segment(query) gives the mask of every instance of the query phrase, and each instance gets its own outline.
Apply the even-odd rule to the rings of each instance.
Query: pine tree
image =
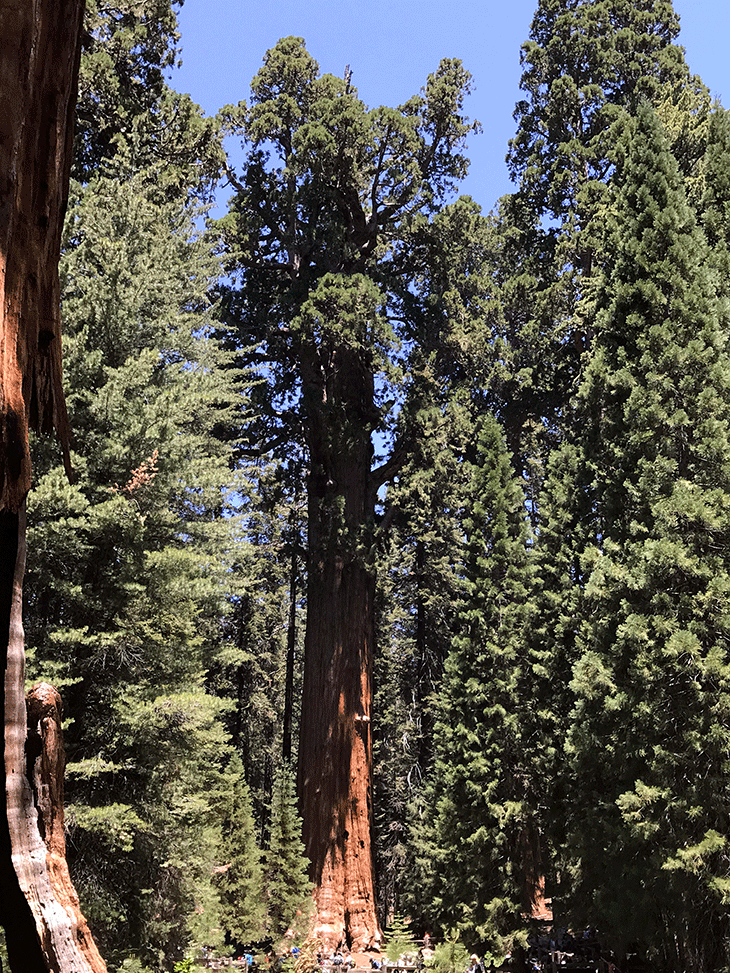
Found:
[[[275,781],[271,810],[271,832],[269,846],[265,856],[265,873],[267,896],[268,930],[274,941],[280,941],[290,929],[298,936],[306,937],[311,919],[312,887],[308,877],[309,864],[305,855],[302,840],[302,821],[297,811],[293,772],[286,763],[282,763]]]
[[[514,474],[501,429],[492,417],[484,417],[479,436],[477,457],[472,467],[464,522],[465,542],[464,591],[458,602],[458,631],[446,662],[443,682],[436,697],[435,756],[424,807],[419,887],[427,920],[441,930],[457,928],[466,939],[483,944],[494,960],[501,959],[517,935],[521,912],[529,905],[538,862],[533,853],[536,803],[529,754],[525,747],[526,713],[529,703],[529,680],[521,645],[529,580],[528,533],[523,493]]]
[[[31,544],[26,632],[33,657],[30,676],[47,678],[61,688],[70,724],[66,734],[71,868],[110,962],[135,954],[157,964],[160,952],[177,959],[195,936],[209,938],[215,925],[211,870],[218,862],[219,818],[213,811],[226,787],[225,763],[229,745],[221,719],[227,704],[205,692],[205,667],[219,640],[219,622],[226,610],[226,557],[236,519],[222,517],[229,477],[229,449],[213,435],[239,396],[224,371],[225,357],[210,332],[208,289],[217,267],[195,229],[195,210],[161,200],[152,172],[134,173],[121,146],[114,171],[96,177],[73,197],[61,277],[67,337],[65,360],[69,408],[75,439],[76,484],[68,485],[49,444],[38,441],[35,459],[37,478],[29,513]]]
[[[216,694],[235,703],[225,720],[242,760],[260,828],[268,817],[275,771],[284,755],[284,727],[287,704],[289,637],[292,626],[292,592],[294,613],[291,688],[292,719],[296,727],[301,689],[303,562],[301,532],[306,530],[296,466],[263,457],[241,462],[235,476],[237,524],[231,558],[230,590],[231,610],[223,620],[221,651],[211,665],[208,683]],[[292,582],[292,564],[296,575]]]
[[[706,246],[685,199],[678,170],[658,121],[650,106],[642,106],[630,128],[620,171],[594,345],[580,392],[582,462],[586,464],[594,540],[583,552],[586,581],[573,688],[576,700],[569,740],[573,779],[566,845],[577,875],[572,904],[599,917],[618,940],[638,939],[659,954],[668,970],[722,969],[728,964],[726,898],[730,875],[727,848],[725,760],[729,736],[726,645],[730,615],[730,528],[725,501],[730,485],[730,365]]]
[[[581,357],[591,339],[592,319],[584,300],[584,291],[599,261],[607,184],[616,161],[611,157],[624,111],[634,109],[644,97],[656,104],[666,98],[668,90],[689,80],[682,49],[675,43],[680,24],[669,0],[540,0],[522,54],[522,98],[515,108],[517,131],[509,147],[508,164],[517,187],[515,193],[502,199],[498,211],[498,253],[496,277],[503,306],[496,333],[499,340],[493,359],[507,398],[504,406],[490,405],[504,423],[519,468],[534,478],[533,505],[537,498],[548,452],[558,444],[571,417],[568,403],[580,375]]]
[[[405,955],[416,953],[416,948],[410,922],[408,918],[396,912],[388,925],[385,944],[385,954],[390,963],[396,965]]]
[[[703,191],[700,203],[701,223],[710,246],[710,256],[717,267],[720,291],[727,297],[727,289],[730,278],[730,178],[728,174],[728,161],[730,157],[730,113],[717,104],[709,117],[705,152],[703,158],[702,177]]]
[[[182,193],[209,200],[224,159],[215,119],[206,119],[188,95],[174,91],[165,82],[165,73],[174,66],[180,54],[177,10],[182,0],[89,0],[85,5],[83,42],[79,76],[73,174],[82,183],[88,182],[104,164],[114,160],[120,147],[132,148],[137,170],[160,164],[156,185],[172,199]]]
[[[575,0],[567,5],[563,0],[540,0],[531,26],[530,40],[523,45],[521,87],[526,95],[514,111],[519,130],[510,145],[509,166],[519,183],[519,190],[538,214],[557,219],[563,230],[574,220],[573,229],[580,228],[590,196],[609,174],[608,149],[611,128],[621,109],[635,109],[644,98],[656,103],[665,84],[688,79],[682,48],[674,43],[679,32],[679,20],[669,0]]]
[[[262,857],[256,838],[256,828],[250,791],[244,776],[242,762],[236,754],[231,760],[228,771],[235,782],[231,802],[224,810],[223,839],[221,853],[226,862],[219,867],[216,885],[222,902],[221,919],[228,940],[240,947],[261,940],[265,930],[264,875]]]
[[[454,401],[424,408],[419,419],[423,434],[397,479],[384,497],[384,518],[391,518],[392,525],[384,542],[377,575],[377,618],[375,672],[374,743],[379,910],[384,926],[390,916],[406,909],[415,916],[420,908],[411,892],[417,885],[413,872],[412,819],[423,802],[423,781],[433,753],[433,714],[429,699],[440,682],[452,635],[461,581],[460,565],[463,557],[461,518],[468,475],[463,461],[471,425],[467,410]]]

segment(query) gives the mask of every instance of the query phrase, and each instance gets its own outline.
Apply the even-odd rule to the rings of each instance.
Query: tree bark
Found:
[[[26,745],[26,760],[41,836],[46,847],[46,863],[52,892],[56,900],[69,916],[74,943],[92,973],[105,973],[106,966],[98,951],[80,907],[78,896],[71,880],[67,864],[64,825],[64,785],[65,755],[62,730],[62,703],[57,690],[46,682],[35,685],[26,696],[28,739]]]
[[[68,426],[62,389],[60,299],[58,267],[62,226],[67,202],[83,0],[0,0],[0,185],[0,401],[2,424],[0,431],[0,509],[18,512],[30,487],[29,427],[58,431],[68,465]]]
[[[302,367],[311,468],[308,497],[308,533],[309,561],[303,697],[299,758],[299,789],[306,851],[312,864],[316,912],[314,935],[329,949],[341,944],[357,950],[379,947],[380,937],[376,913],[374,873],[371,846],[372,818],[372,741],[371,732],[374,575],[369,561],[374,513],[370,484],[373,450],[370,433],[374,397],[372,371],[362,359],[362,354],[351,348],[340,348],[331,369],[323,370],[315,354]]]
[[[58,835],[59,817],[50,822],[51,845],[47,848],[42,839],[29,776],[22,617],[22,586],[25,562],[25,500],[31,481],[28,428],[58,431],[68,469],[68,427],[62,390],[58,264],[62,226],[67,200],[72,141],[72,123],[79,63],[83,0],[0,0],[0,233],[0,555],[0,655],[4,677],[2,774],[5,798],[0,815],[0,902],[10,965],[14,973],[97,973],[104,969],[78,911],[78,900],[57,859],[63,850]]]
[[[287,633],[287,646],[285,688],[285,701],[283,727],[283,741],[282,750],[284,761],[290,764],[292,753],[293,700],[294,696],[294,669],[296,642],[296,626],[298,575],[297,552],[299,544],[299,532],[295,524],[295,513],[293,509],[290,515],[290,538],[291,546],[289,600],[289,619]]]
[[[6,569],[2,575],[1,617],[10,619],[3,639],[6,649],[3,707],[4,723],[4,775],[6,806],[1,835],[2,916],[11,970],[15,973],[105,973],[106,968],[97,951],[84,920],[66,866],[63,833],[62,785],[63,753],[60,738],[60,708],[54,722],[49,720],[47,699],[33,697],[27,712],[24,691],[25,662],[22,620],[22,585],[25,563],[25,506],[16,514],[1,513],[3,552],[12,553],[12,571]],[[35,739],[27,735],[28,718],[34,719]],[[36,806],[33,784],[42,804]]]

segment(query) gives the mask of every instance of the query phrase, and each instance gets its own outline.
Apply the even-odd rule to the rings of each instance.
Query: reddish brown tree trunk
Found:
[[[62,703],[57,690],[45,682],[34,686],[26,697],[28,736],[26,746],[26,758],[35,807],[38,813],[39,830],[46,849],[46,863],[52,892],[57,902],[62,904],[70,919],[76,946],[93,973],[102,973],[107,969],[99,954],[81,910],[77,894],[71,880],[66,859],[64,823],[64,786],[65,754],[62,731]]]
[[[67,420],[61,382],[60,309],[58,271],[61,231],[67,200],[72,141],[72,123],[80,45],[83,0],[0,0],[0,257],[0,401],[2,420],[0,435],[0,509],[18,513],[30,486],[29,425],[46,431],[56,428],[64,445],[68,442]]]
[[[340,349],[325,382],[322,368],[303,367],[311,467],[308,504],[309,566],[305,662],[299,761],[299,790],[306,850],[312,864],[316,911],[315,935],[330,949],[341,943],[359,951],[379,946],[380,937],[376,913],[371,837],[372,825],[372,749],[371,728],[374,576],[369,561],[372,542],[373,500],[369,484],[373,451],[369,429],[372,420],[373,376],[354,350]]]
[[[79,61],[83,0],[0,0],[0,307],[0,656],[4,674],[2,775],[5,799],[0,814],[0,883],[2,914],[11,969],[17,973],[85,973],[105,970],[82,921],[74,891],[59,867],[58,817],[51,828],[52,843],[47,849],[42,837],[29,774],[22,618],[22,585],[25,562],[25,498],[30,487],[29,428],[57,429],[68,458],[68,430],[61,384],[60,312],[58,268],[62,223],[67,200],[72,138],[72,120]]]

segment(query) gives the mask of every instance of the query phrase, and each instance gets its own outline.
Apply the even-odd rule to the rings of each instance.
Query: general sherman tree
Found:
[[[247,156],[241,175],[230,175],[237,192],[220,227],[228,272],[240,284],[224,293],[226,316],[244,347],[259,343],[255,356],[241,354],[241,366],[259,362],[267,381],[260,386],[258,438],[261,451],[281,449],[293,441],[304,442],[308,455],[308,594],[298,780],[306,849],[311,861],[317,911],[316,932],[324,942],[362,948],[378,944],[371,845],[373,590],[377,492],[401,467],[419,425],[417,399],[428,388],[429,354],[447,326],[443,315],[427,314],[419,296],[410,243],[467,171],[462,149],[469,127],[461,112],[470,79],[458,61],[443,61],[421,93],[397,109],[366,109],[347,78],[322,75],[300,38],[286,38],[269,51],[252,85],[251,105],[224,110],[229,129],[242,137]],[[389,455],[375,459],[374,434],[391,443]]]
[[[56,429],[67,442],[66,416],[61,387],[61,368],[58,263],[61,229],[67,196],[73,114],[83,3],[79,0],[21,4],[0,2],[0,174],[0,398],[2,419],[0,438],[0,533],[2,537],[2,566],[0,576],[0,643],[5,674],[3,702],[4,812],[0,817],[0,879],[2,915],[11,969],[28,973],[104,970],[104,966],[90,938],[66,869],[59,820],[42,812],[42,794],[34,785],[58,786],[62,758],[56,736],[61,720],[53,693],[36,693],[27,717],[24,693],[24,655],[22,617],[22,586],[25,556],[25,500],[30,484],[28,428]],[[31,718],[41,737],[27,737],[26,727]],[[34,739],[39,757],[29,768]],[[45,756],[61,757],[52,767],[44,763]]]

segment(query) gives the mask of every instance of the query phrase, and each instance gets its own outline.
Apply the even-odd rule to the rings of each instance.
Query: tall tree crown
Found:
[[[656,101],[661,85],[688,77],[682,48],[674,43],[679,32],[679,20],[669,0],[541,0],[532,23],[530,40],[523,45],[521,61],[524,67],[521,85],[527,96],[516,105],[517,134],[510,144],[508,159],[510,170],[539,212],[558,218],[575,205],[576,194],[587,180],[604,180],[608,172],[606,135],[619,107],[635,108],[643,97]]]

